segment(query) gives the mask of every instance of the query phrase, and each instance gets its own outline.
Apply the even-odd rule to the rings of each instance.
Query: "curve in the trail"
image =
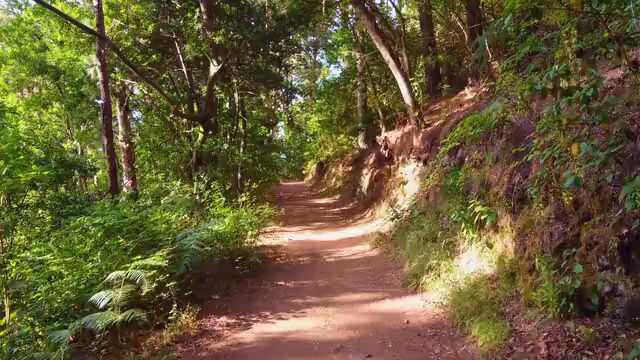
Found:
[[[258,274],[236,288],[230,296],[212,301],[204,307],[198,325],[200,333],[175,347],[176,356],[185,359],[476,359],[473,350],[450,326],[440,313],[425,301],[420,294],[413,294],[402,286],[401,271],[393,261],[368,245],[368,238],[379,229],[380,223],[364,215],[363,211],[344,200],[325,196],[311,191],[302,182],[286,182],[278,187],[276,204],[284,210],[280,225],[271,229],[267,243],[280,245],[273,260],[262,266]]]

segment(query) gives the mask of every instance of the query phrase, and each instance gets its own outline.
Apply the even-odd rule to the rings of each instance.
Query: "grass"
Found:
[[[166,326],[163,330],[156,333],[145,341],[144,347],[146,351],[152,353],[167,347],[182,338],[195,335],[197,328],[197,316],[200,309],[189,305],[181,310],[175,309]]]
[[[426,212],[415,213],[400,222],[392,236],[393,243],[399,248],[406,265],[407,281],[411,287],[430,291],[441,297],[454,325],[468,334],[476,343],[483,354],[496,354],[509,336],[510,328],[502,313],[501,309],[516,287],[516,265],[503,254],[504,246],[488,246],[484,244],[503,244],[507,238],[512,239],[512,234],[506,230],[493,233],[483,230],[474,233],[474,239],[470,242],[468,234],[463,234],[460,227],[451,222],[447,210],[430,209]],[[375,243],[383,242],[384,238],[376,238]]]
[[[446,305],[454,325],[466,331],[476,342],[482,353],[486,354],[496,352],[509,336],[510,329],[508,324],[501,315],[501,305],[504,300],[503,294],[495,290],[495,280],[491,276],[483,275],[468,280],[451,291],[447,300]]]

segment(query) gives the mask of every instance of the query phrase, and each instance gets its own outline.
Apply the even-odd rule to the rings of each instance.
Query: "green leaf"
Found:
[[[582,264],[578,263],[576,263],[573,268],[573,272],[576,274],[580,274],[584,272],[584,268]]]
[[[589,144],[582,142],[584,143],[580,143],[580,152],[581,154],[585,154],[590,152],[591,148]]]
[[[582,182],[581,178],[573,174],[572,174],[570,175],[569,175],[564,183],[564,188],[567,189],[571,190],[579,188],[582,186]]]

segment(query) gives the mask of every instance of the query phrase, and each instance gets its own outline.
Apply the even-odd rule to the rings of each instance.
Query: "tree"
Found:
[[[380,28],[376,19],[376,16],[372,10],[372,5],[362,0],[351,0],[351,3],[356,13],[362,22],[377,49],[380,53],[383,59],[394,76],[407,109],[411,124],[415,126],[421,126],[422,118],[421,112],[417,103],[408,72],[404,69],[399,57],[389,44],[391,41]]]
[[[130,101],[129,90],[123,82],[116,94],[117,98],[118,120],[118,127],[119,143],[122,160],[123,178],[123,189],[127,192],[137,192],[137,181],[135,161],[136,159],[130,117],[131,111],[129,101]]]
[[[425,84],[426,94],[431,97],[437,97],[440,93],[440,88],[442,80],[442,76],[440,72],[440,66],[437,57],[437,44],[434,26],[432,5],[431,0],[417,0],[420,27],[421,31],[422,48],[424,60]]]
[[[463,2],[466,12],[466,20],[468,31],[468,45],[470,49],[474,49],[480,44],[477,44],[477,40],[483,33],[483,18],[480,0],[464,0]],[[473,61],[471,66],[469,79],[472,83],[477,82],[480,78],[480,65],[475,61]]]
[[[96,38],[96,46],[98,66],[98,76],[101,96],[102,118],[102,132],[103,146],[107,162],[109,187],[109,191],[112,195],[116,195],[120,192],[118,174],[118,167],[114,143],[112,103],[109,82],[109,72],[107,58],[107,54],[108,44],[105,31],[103,7],[102,6],[102,0],[94,0],[94,4],[96,19],[96,31],[100,36]]]

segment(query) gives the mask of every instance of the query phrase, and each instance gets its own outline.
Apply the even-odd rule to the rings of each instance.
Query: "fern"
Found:
[[[117,308],[124,304],[128,303],[134,296],[137,291],[136,287],[132,285],[124,285],[124,286],[117,288],[105,290],[99,292],[93,295],[89,300],[89,302],[95,305],[100,309],[104,309],[108,307],[115,307]]]
[[[60,344],[64,344],[68,343],[71,338],[77,333],[77,329],[73,326],[70,327],[66,329],[54,331],[49,334],[49,338],[53,343]]]
[[[146,324],[148,321],[148,316],[142,309],[130,309],[124,312],[106,311],[94,313],[86,316],[80,320],[80,324],[85,328],[93,331],[98,334],[100,334],[117,327],[130,326],[138,326]]]
[[[119,315],[119,320],[118,322],[120,326],[125,325],[142,325],[148,323],[148,318],[147,314],[144,310],[135,308],[137,309],[130,309],[124,312]]]
[[[137,270],[133,270],[119,271],[115,271],[108,275],[105,281],[115,285],[119,283],[124,283],[125,281],[129,281],[138,285],[141,289],[143,294],[147,292],[150,288],[150,285],[147,276],[146,272],[143,270]]]
[[[101,333],[105,331],[114,327],[118,323],[119,315],[117,312],[111,311],[106,311],[102,312],[99,312],[88,315],[79,320],[82,327],[93,331],[97,333]]]
[[[176,251],[179,257],[179,265],[178,272],[179,274],[191,271],[205,256],[211,252],[211,245],[219,235],[223,228],[222,222],[211,222],[201,226],[190,229],[180,234],[176,238]]]

